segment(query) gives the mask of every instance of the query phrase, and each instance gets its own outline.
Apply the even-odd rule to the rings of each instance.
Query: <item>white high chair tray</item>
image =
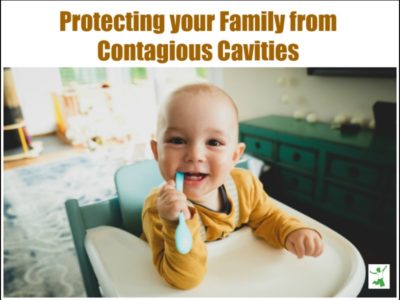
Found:
[[[363,285],[365,277],[365,267],[363,259],[357,249],[346,239],[331,229],[295,210],[277,201],[277,205],[289,213],[300,219],[309,226],[315,228],[322,234],[324,242],[324,253],[318,258],[307,257],[300,259],[287,251],[275,249],[267,245],[264,241],[253,236],[250,228],[245,227],[231,234],[228,238],[214,242],[207,243],[208,253],[208,270],[204,280],[199,286],[193,289],[184,291],[176,289],[168,285],[158,274],[152,262],[150,249],[147,243],[133,235],[118,228],[103,226],[88,230],[85,242],[86,249],[99,283],[103,296],[110,297],[150,296],[155,297],[204,297],[208,296],[217,297],[246,297],[250,296],[263,297],[354,297],[358,295]]]

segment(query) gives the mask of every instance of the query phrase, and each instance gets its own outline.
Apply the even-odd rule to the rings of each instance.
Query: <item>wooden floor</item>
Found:
[[[73,146],[58,138],[57,134],[50,134],[48,135],[38,136],[32,138],[32,142],[39,142],[43,144],[43,149],[37,157],[29,158],[18,159],[10,161],[4,161],[4,170],[8,170],[21,167],[32,165],[39,163],[45,163],[50,162],[61,159],[67,158],[74,155],[81,153],[85,151],[85,147]]]
[[[89,151],[86,147],[80,146],[73,146],[55,134],[51,134],[49,135],[37,136],[32,138],[32,143],[40,143],[43,145],[43,149],[37,157],[20,159],[11,161],[4,161],[4,165],[3,170],[7,170],[41,163],[45,163],[67,158],[79,154]],[[100,146],[101,148],[120,149],[122,155],[127,155],[126,160],[131,161],[143,159],[146,151],[147,143],[138,143],[131,149],[128,143],[110,140]],[[133,150],[131,154],[127,153],[124,154],[124,149]]]

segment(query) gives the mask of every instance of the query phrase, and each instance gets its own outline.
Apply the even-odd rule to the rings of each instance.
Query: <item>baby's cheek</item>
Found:
[[[166,153],[162,153],[159,157],[159,165],[163,176],[166,180],[175,178],[175,174],[177,170],[177,166],[179,165],[177,158],[170,154]]]
[[[228,168],[229,170],[232,166],[233,162],[233,160],[230,154],[228,153],[221,153],[223,154],[219,155],[213,159],[213,162],[220,168],[224,169]]]
[[[172,171],[169,167],[167,163],[163,162],[160,162],[159,165],[160,172],[165,181],[167,181],[171,179],[174,179],[174,175]]]

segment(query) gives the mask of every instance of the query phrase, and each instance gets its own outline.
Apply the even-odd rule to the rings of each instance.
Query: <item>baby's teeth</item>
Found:
[[[187,178],[193,180],[198,180],[202,178],[203,176],[202,174],[198,173],[195,174],[191,173],[187,173]]]

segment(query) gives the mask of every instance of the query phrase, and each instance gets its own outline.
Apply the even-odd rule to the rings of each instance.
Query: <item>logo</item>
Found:
[[[368,267],[368,288],[371,289],[390,289],[390,265],[388,264],[369,264]]]

